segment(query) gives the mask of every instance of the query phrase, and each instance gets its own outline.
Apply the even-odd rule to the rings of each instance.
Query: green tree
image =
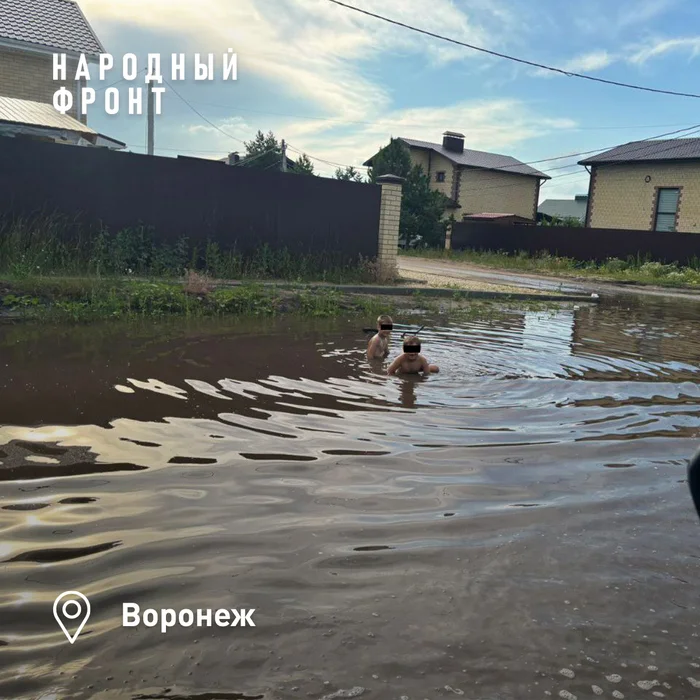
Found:
[[[271,169],[281,164],[282,149],[273,132],[270,130],[266,136],[259,130],[253,140],[249,142],[244,142],[246,149],[246,153],[241,163],[242,166],[262,169]]]
[[[350,181],[362,183],[364,180],[361,174],[352,166],[347,166],[343,169],[339,168],[335,170],[335,178],[339,180]]]
[[[392,138],[387,146],[381,150],[373,160],[372,166],[369,168],[368,177],[370,182],[375,183],[379,176],[387,174],[391,174],[406,178],[412,167],[409,149],[401,140]]]
[[[288,164],[289,171],[299,174],[315,175],[313,163],[311,161],[304,153],[300,158],[293,162],[293,164]]]
[[[583,227],[583,222],[579,218],[570,216],[568,217],[562,217],[552,216],[551,220],[543,219],[541,223],[542,226],[548,226]]]
[[[444,194],[431,188],[429,179],[420,165],[412,165],[409,149],[402,141],[392,138],[390,142],[374,159],[369,174],[369,181],[375,183],[380,175],[391,174],[405,178],[403,185],[400,230],[400,238],[404,239],[405,245],[412,246],[420,238],[422,246],[439,247],[444,244],[447,221],[443,216],[448,199]]]

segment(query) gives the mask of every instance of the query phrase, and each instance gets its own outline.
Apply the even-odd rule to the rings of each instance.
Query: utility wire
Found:
[[[491,170],[506,172],[514,168],[518,168],[524,165],[530,166],[541,163],[577,157],[607,150],[617,147],[617,145],[598,148],[593,150],[569,154],[555,157],[497,167]],[[700,123],[690,127],[649,137],[638,141],[645,144],[655,139],[660,139],[664,137],[678,134],[684,132],[696,133],[696,131],[690,131],[700,129]],[[306,153],[311,158],[332,165],[346,166],[319,158]],[[571,164],[569,165],[548,169],[551,171],[572,167],[578,164]],[[631,149],[628,153],[633,153],[642,148],[646,148],[646,144],[638,149]],[[291,147],[288,143],[288,147],[295,152],[302,153],[298,149]],[[367,166],[352,166],[356,168],[363,168],[367,169]],[[483,180],[494,179],[498,179],[495,177]]]
[[[349,125],[388,126],[392,127],[430,129],[442,128],[438,123],[402,123],[398,124],[394,121],[388,120],[371,121],[339,119],[312,115],[303,115],[283,113],[260,110],[244,107],[207,102],[195,101],[194,104],[219,108],[275,116],[335,123],[342,125]],[[642,129],[651,129],[683,126],[682,122],[672,124],[638,125],[604,126],[586,126],[564,127],[558,128],[557,131],[627,130]]]
[[[236,137],[229,134],[208,119],[197,110],[177,91],[173,87],[164,77],[163,80],[181,100],[193,111],[202,119],[226,136],[245,145],[244,141]]]
[[[511,165],[494,168],[494,170],[502,171],[506,171],[510,168],[519,167],[522,165],[529,165],[585,155],[607,150],[616,146],[596,149],[590,151],[582,152],[524,163],[519,163]],[[164,77],[164,80],[181,100],[186,104],[201,118],[224,135],[245,145],[245,142],[229,134],[208,119],[197,110],[170,85],[170,84]],[[640,141],[645,143],[650,140],[657,139],[699,128],[700,124],[687,128],[681,129],[655,136],[649,137]],[[275,150],[274,148],[269,150],[243,159],[234,164],[234,167],[242,165]],[[346,164],[338,163],[313,156],[307,153],[306,155],[314,160],[339,167],[351,167]],[[288,144],[287,147],[294,152],[304,155],[305,153]],[[362,168],[367,169],[367,166],[351,166],[355,168]],[[636,152],[637,149],[632,149],[629,153]],[[486,178],[484,181],[497,178]],[[510,185],[500,185],[499,187],[505,187]],[[571,167],[575,164],[573,164],[563,167]],[[333,3],[337,0],[329,0]],[[554,178],[562,176],[554,176]],[[572,175],[572,172],[567,175]]]
[[[353,6],[337,0],[327,0],[337,5],[389,23],[398,26],[429,36],[481,52],[520,63],[562,74],[568,77],[575,77],[622,87],[656,93],[696,98],[700,98],[700,94],[678,92],[619,82],[591,76],[541,64],[476,46],[406,24]]]
[[[486,191],[520,185],[520,182],[516,182],[499,185],[494,185],[486,187],[480,187],[479,183],[498,179],[496,176],[489,178],[481,178],[480,181],[476,186],[472,185],[472,191],[480,193]],[[550,180],[542,184],[541,187],[545,186],[552,180],[570,176],[579,175],[583,176],[585,172],[577,171],[553,176]],[[625,155],[630,155],[647,148],[647,141],[637,148],[628,150]],[[655,156],[673,149],[677,146],[673,144],[656,151]],[[700,133],[700,124],[698,127],[694,133]]]

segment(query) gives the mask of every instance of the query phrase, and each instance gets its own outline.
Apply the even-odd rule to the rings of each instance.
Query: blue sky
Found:
[[[122,55],[135,52],[144,69],[148,52],[162,55],[164,75],[191,107],[164,84],[163,114],[156,118],[156,155],[218,158],[244,147],[259,129],[286,139],[292,148],[308,154],[320,174],[332,175],[336,167],[323,162],[359,165],[396,135],[437,142],[445,129],[465,133],[465,147],[511,155],[526,162],[608,147],[700,124],[700,100],[633,90],[551,73],[424,36],[338,6],[326,0],[78,0],[81,7],[116,64],[103,83],[90,82],[97,89],[120,79]],[[532,61],[611,80],[683,92],[700,93],[700,4],[695,0],[470,0],[346,0],[347,4],[465,42]],[[108,116],[99,100],[89,111],[89,125],[128,144],[129,151],[145,152],[147,119],[122,109],[119,115]],[[551,170],[577,161],[573,158],[536,165],[556,177],[542,188],[541,200],[587,192],[588,174],[580,166]],[[193,80],[194,53],[215,54],[217,79],[212,83]],[[221,81],[222,56],[230,47],[238,54],[238,81]],[[186,54],[187,80],[170,81],[170,54]],[[119,83],[121,101],[126,104],[129,86],[143,83]]]

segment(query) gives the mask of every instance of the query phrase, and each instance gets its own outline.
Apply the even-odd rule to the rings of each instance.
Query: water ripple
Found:
[[[684,302],[637,303],[622,298],[597,307],[541,312],[510,312],[501,318],[448,323],[444,318],[421,319],[424,354],[442,370],[427,378],[387,377],[384,366],[364,360],[365,335],[342,322],[257,321],[259,328],[211,326],[31,331],[0,328],[0,347],[8,358],[0,382],[6,400],[0,407],[0,617],[0,696],[18,698],[132,698],[431,697],[544,697],[633,696],[638,690],[681,699],[696,697],[699,559],[684,470],[700,436],[700,336],[696,328],[697,306]],[[260,616],[253,630],[190,627],[122,629],[121,604],[160,608],[254,607]],[[80,590],[92,600],[93,614],[78,643],[69,647],[50,615],[53,599],[63,590]]]

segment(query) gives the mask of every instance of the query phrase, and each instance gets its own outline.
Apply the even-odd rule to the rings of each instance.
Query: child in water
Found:
[[[389,344],[392,328],[393,330],[393,322],[391,317],[387,315],[380,315],[377,319],[377,333],[371,339],[368,344],[367,353],[368,360],[377,359],[384,359],[389,353]]]
[[[390,376],[399,372],[403,374],[417,374],[421,372],[426,374],[439,372],[439,368],[437,365],[429,364],[426,358],[420,354],[421,346],[420,340],[415,335],[405,339],[403,343],[403,353],[393,361],[387,371]]]

